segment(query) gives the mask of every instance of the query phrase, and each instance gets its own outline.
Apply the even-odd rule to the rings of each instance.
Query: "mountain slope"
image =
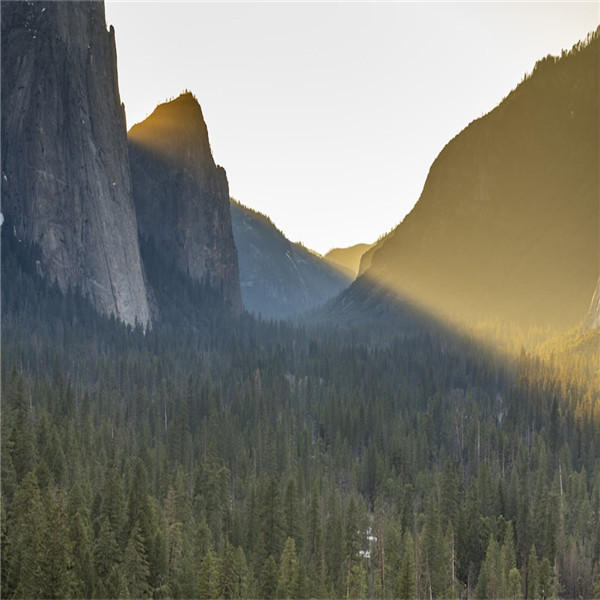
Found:
[[[362,257],[374,244],[359,243],[359,244],[344,248],[335,248],[331,250],[324,255],[325,260],[345,273],[349,277],[354,278],[358,275]]]
[[[140,238],[146,263],[152,257],[159,258],[165,269],[175,268],[179,273],[193,282],[209,289],[235,312],[240,312],[242,308],[237,257],[232,231],[227,177],[223,168],[215,164],[210,147],[207,129],[200,106],[191,93],[184,93],[175,100],[159,105],[147,119],[133,127],[128,134],[131,171]],[[148,271],[156,271],[155,265],[145,264]]]
[[[290,242],[273,224],[269,218],[232,200],[231,205],[231,213],[234,235],[239,257],[240,278],[244,306],[250,311],[261,314],[266,317],[284,317],[313,308],[334,296],[349,284],[350,280],[336,269],[301,245]]]
[[[401,224],[370,252],[371,264],[363,276],[432,312],[461,319],[506,319],[525,325],[540,324],[567,327],[580,322],[588,307],[599,274],[599,104],[600,39],[597,34],[556,60],[550,56],[537,63],[533,72],[496,109],[472,123],[447,144],[432,165],[418,202]]]
[[[4,232],[40,247],[40,271],[63,290],[79,288],[101,312],[114,315],[128,324],[149,322],[150,314],[140,257],[127,154],[125,118],[118,92],[114,30],[106,31],[103,2],[2,2],[2,203],[7,222]]]
[[[600,276],[587,314],[584,323],[584,329],[589,330],[600,327]]]

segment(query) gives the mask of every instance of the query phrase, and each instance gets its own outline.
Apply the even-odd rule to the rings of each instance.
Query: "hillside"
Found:
[[[317,255],[301,245],[293,243],[286,238],[267,217],[232,200],[231,205],[231,215],[235,242],[238,252],[242,297],[245,308],[250,311],[268,317],[284,317],[316,307],[336,295],[350,283],[350,279]]]
[[[493,111],[472,123],[446,145],[432,165],[417,204],[403,222],[370,253],[371,264],[364,276],[430,311],[462,320],[497,319],[513,321],[525,326],[541,325],[565,328],[581,321],[589,306],[599,272],[599,164],[598,143],[600,41],[598,31],[585,43],[580,43],[559,58],[547,57],[537,63],[532,73]]]

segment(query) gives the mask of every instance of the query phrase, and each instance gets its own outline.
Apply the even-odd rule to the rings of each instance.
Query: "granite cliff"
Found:
[[[62,289],[77,288],[90,299],[99,311],[116,317],[129,324],[148,324],[150,313],[140,255],[128,162],[125,118],[118,91],[114,29],[106,30],[103,2],[2,2],[2,209],[10,226],[6,234],[38,245],[41,252],[40,271]]]
[[[149,117],[132,128],[128,135],[131,172],[140,239],[143,247],[149,245],[161,254],[161,260],[194,282],[205,285],[221,294],[224,301],[235,313],[242,310],[237,254],[232,231],[227,177],[224,169],[216,165],[212,156],[207,129],[200,106],[191,93],[184,93],[175,100],[159,105]]]

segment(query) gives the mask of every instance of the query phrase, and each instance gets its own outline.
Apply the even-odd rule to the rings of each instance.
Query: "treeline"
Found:
[[[33,271],[3,282],[1,579],[3,597],[68,598],[186,597],[203,598],[509,598],[600,597],[600,401],[588,354],[582,353],[565,368],[524,352],[515,359],[499,356],[472,341],[430,332],[412,335],[381,345],[326,329],[317,332],[243,317],[235,323],[215,315],[196,329],[164,324],[145,334],[96,315],[82,298],[45,287]]]

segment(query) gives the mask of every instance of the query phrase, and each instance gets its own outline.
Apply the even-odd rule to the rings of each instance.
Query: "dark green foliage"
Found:
[[[260,572],[259,583],[259,595],[266,600],[270,600],[276,598],[278,579],[277,565],[272,555],[269,555],[267,559],[266,559]]]
[[[600,584],[600,460],[598,394],[592,375],[597,363],[579,355],[564,363],[524,353],[516,358],[500,356],[469,338],[438,331],[422,331],[377,343],[370,332],[315,331],[244,317],[230,324],[210,315],[196,328],[163,323],[145,334],[96,315],[76,292],[63,296],[13,260],[1,259],[14,287],[2,286],[2,597],[336,597],[484,597],[499,594],[505,597],[595,597]]]
[[[401,560],[397,576],[395,594],[398,598],[406,600],[413,600],[416,596],[416,586],[415,581],[416,577],[414,555],[414,548],[413,539],[411,533],[407,531],[404,537],[404,542]]]
[[[127,588],[132,598],[140,598],[147,597],[150,591],[149,584],[149,568],[146,555],[146,551],[139,526],[136,522],[132,530],[124,553],[123,564],[124,573],[127,581]]]

